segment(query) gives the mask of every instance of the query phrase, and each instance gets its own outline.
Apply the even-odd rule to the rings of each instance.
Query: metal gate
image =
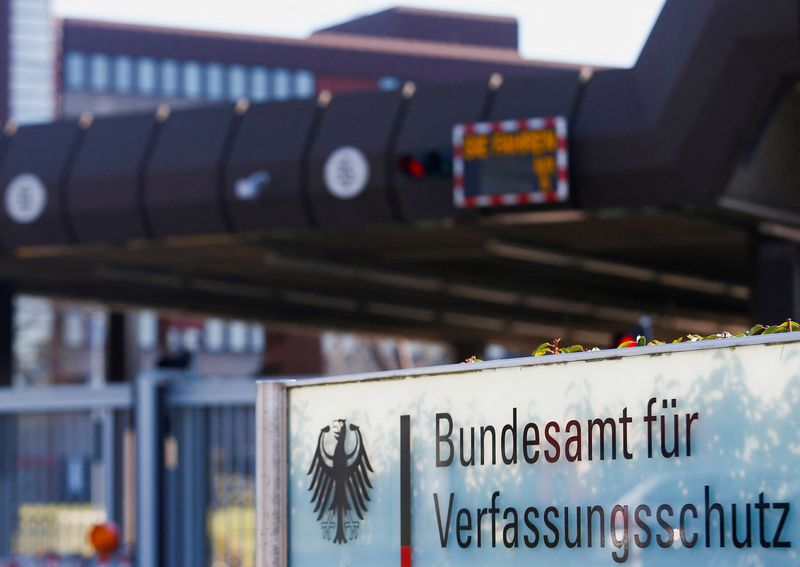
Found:
[[[124,485],[134,480],[125,478],[124,436],[131,419],[131,395],[129,386],[107,386],[99,388],[84,386],[63,386],[26,390],[3,389],[0,395],[0,563],[13,560],[20,565],[35,565],[47,559],[54,565],[84,565],[93,554],[86,536],[92,525],[111,519],[122,527],[123,534],[132,528],[124,510]]]
[[[90,526],[111,519],[118,525],[125,550],[110,565],[128,565],[132,556],[141,567],[253,567],[255,556],[255,383],[253,379],[210,379],[164,372],[141,375],[134,385],[64,386],[21,390],[0,388],[0,565],[80,567],[95,564],[87,538]]]
[[[255,383],[253,379],[202,379],[163,373],[140,377],[137,397],[138,453],[142,458],[138,468],[140,472],[138,554],[139,564],[169,567],[253,567],[255,559]],[[160,446],[160,454],[143,451],[142,446]]]

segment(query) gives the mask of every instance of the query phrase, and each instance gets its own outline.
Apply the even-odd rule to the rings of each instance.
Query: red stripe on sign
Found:
[[[568,177],[568,172],[566,168],[562,168],[558,170],[558,179],[561,181],[566,181]]]
[[[465,133],[469,134],[473,134],[475,130],[475,125],[473,124],[466,124],[464,127]]]
[[[464,201],[464,206],[467,207],[474,207],[477,205],[477,201],[475,197],[466,197]]]
[[[528,121],[526,120],[517,120],[516,126],[518,131],[519,130],[527,130],[528,128]]]
[[[494,206],[499,206],[503,204],[503,200],[502,196],[498,195],[494,195],[492,196],[491,197],[491,204]]]
[[[545,118],[544,122],[546,128],[554,128],[556,123],[556,121],[554,117],[548,117],[550,118]]]
[[[550,203],[555,202],[558,200],[558,195],[554,192],[547,192],[549,193],[545,193],[545,198],[546,202]]]
[[[462,157],[463,151],[463,149],[461,145],[455,145],[453,149],[453,153],[454,157],[458,158]]]
[[[521,204],[526,204],[530,203],[531,199],[531,198],[530,194],[526,193],[522,193],[517,195],[517,202]]]
[[[567,148],[567,142],[566,138],[560,137],[557,140],[557,146],[559,150],[566,150]]]
[[[492,132],[497,132],[501,131],[502,127],[501,123],[499,122],[492,122],[491,124],[491,128]]]
[[[412,567],[411,557],[411,553],[412,549],[411,546],[401,546],[401,567]]]

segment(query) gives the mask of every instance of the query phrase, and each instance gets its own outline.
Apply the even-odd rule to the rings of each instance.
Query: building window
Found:
[[[115,58],[114,65],[114,87],[117,92],[123,94],[127,94],[131,92],[132,88],[132,82],[133,65],[130,57],[125,55],[120,55]]]
[[[383,76],[378,81],[378,86],[380,90],[389,91],[399,90],[401,86],[401,82],[398,78],[390,76]]]
[[[204,324],[203,339],[205,349],[210,352],[221,352],[224,346],[224,324],[222,320],[213,318],[211,319],[207,319]]]
[[[250,334],[251,349],[255,353],[260,353],[264,351],[266,339],[265,334],[265,329],[263,325],[255,323],[251,325]]]
[[[229,68],[228,79],[228,91],[230,100],[234,101],[247,95],[247,83],[246,71],[243,66],[236,65]]]
[[[312,98],[315,93],[315,78],[314,73],[308,70],[300,70],[295,72],[294,81],[294,93],[295,97],[303,99]]]
[[[178,63],[174,60],[164,60],[161,65],[161,92],[163,96],[170,97],[175,97],[178,93]]]
[[[210,63],[206,69],[206,94],[208,99],[216,101],[224,99],[224,92],[223,69],[219,63]]]
[[[139,348],[143,350],[152,350],[156,348],[158,339],[158,320],[156,312],[147,310],[149,311],[142,311],[138,314],[137,321],[137,340]]]
[[[179,351],[183,346],[183,335],[182,331],[178,328],[174,327],[169,327],[166,334],[166,346],[168,351],[173,353]]]
[[[79,348],[84,346],[86,339],[86,324],[83,313],[76,309],[67,309],[64,314],[63,323],[63,330],[64,342],[67,348],[74,349]]]
[[[276,69],[273,73],[273,95],[276,100],[287,100],[291,95],[290,72],[285,69]]]
[[[229,326],[229,346],[231,351],[235,353],[244,353],[247,347],[247,325],[241,321],[232,321]]]
[[[97,91],[104,91],[109,88],[110,78],[109,60],[108,55],[96,53],[91,56],[90,63],[90,85],[92,90]]]
[[[202,91],[201,76],[201,68],[199,63],[195,61],[189,61],[184,64],[183,71],[183,94],[190,99],[200,99]]]
[[[77,91],[86,89],[86,60],[84,54],[79,52],[71,52],[66,55],[64,71],[65,73],[64,81],[68,90]]]
[[[153,95],[156,87],[156,66],[155,61],[151,58],[143,57],[138,60],[137,67],[137,89],[140,94],[147,95]]]
[[[268,100],[269,96],[269,73],[267,69],[263,67],[256,67],[251,70],[250,83],[250,98],[256,102],[262,102]]]
[[[200,329],[192,327],[184,330],[182,337],[182,346],[185,350],[193,353],[199,351],[200,341]]]

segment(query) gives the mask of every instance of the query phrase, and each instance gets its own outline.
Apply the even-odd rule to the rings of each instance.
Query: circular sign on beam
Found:
[[[334,197],[344,200],[352,199],[360,195],[364,190],[368,182],[370,173],[369,163],[363,152],[354,146],[344,146],[333,151],[325,161],[323,174],[326,188]]]
[[[21,224],[28,224],[34,222],[40,218],[47,204],[47,192],[44,184],[39,177],[33,174],[25,173],[14,177],[7,186],[4,197],[5,209],[8,216],[15,222]]]

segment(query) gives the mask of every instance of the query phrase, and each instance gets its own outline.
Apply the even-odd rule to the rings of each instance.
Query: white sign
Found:
[[[39,219],[47,204],[47,190],[40,178],[34,174],[24,173],[14,177],[7,186],[4,197],[5,207],[6,212],[13,221],[20,224],[29,224]]]
[[[240,200],[257,200],[263,192],[271,183],[271,177],[269,173],[263,170],[255,172],[244,178],[237,179],[234,186],[236,198]]]
[[[515,567],[521,565],[786,565],[799,563],[800,523],[796,517],[800,499],[800,343],[792,335],[614,351],[486,364],[451,366],[412,376],[359,377],[338,383],[296,384],[288,386],[288,564],[292,567],[318,566],[363,567],[379,565]]]
[[[334,197],[344,200],[353,199],[362,193],[368,183],[370,172],[369,164],[363,152],[357,148],[350,146],[346,146],[337,149],[330,154],[325,163],[323,174],[325,184],[328,190]]]

